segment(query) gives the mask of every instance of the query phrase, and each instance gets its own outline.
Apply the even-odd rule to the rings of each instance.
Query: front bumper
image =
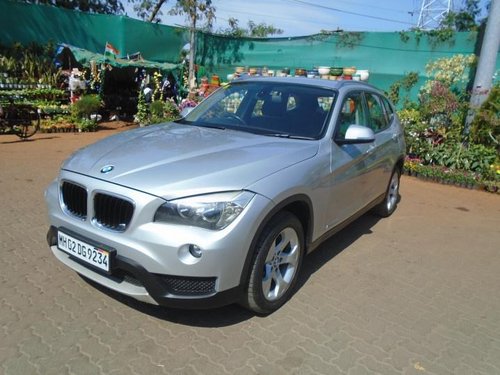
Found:
[[[216,277],[202,277],[174,276],[150,273],[136,261],[123,256],[117,255],[115,259],[112,274],[102,273],[90,268],[75,258],[57,248],[57,227],[51,226],[47,234],[47,241],[54,255],[62,262],[80,274],[110,289],[143,302],[175,308],[213,308],[229,304],[237,301],[241,298],[243,289],[239,286],[219,292],[215,291]]]
[[[80,274],[93,281],[117,292],[144,302],[172,307],[189,308],[209,308],[231,303],[237,300],[241,295],[246,278],[247,260],[253,239],[262,220],[272,203],[268,199],[257,194],[244,211],[231,225],[221,231],[214,231],[193,227],[152,222],[156,209],[166,201],[158,197],[104,181],[62,170],[59,180],[50,185],[46,192],[46,198],[51,226],[47,235],[47,239],[53,253],[59,260]],[[128,198],[134,202],[135,210],[129,227],[123,232],[110,231],[96,226],[92,220],[93,215],[92,208],[95,194],[101,192],[109,192]],[[116,250],[113,269],[110,274],[106,274],[87,265],[57,248],[57,233],[58,229],[71,233],[90,244],[97,243],[104,244]],[[74,181],[88,190],[88,203],[89,211],[87,217],[82,219],[71,215],[63,208],[60,191],[61,181]],[[203,252],[201,258],[193,258],[187,250],[190,244],[197,245]]]

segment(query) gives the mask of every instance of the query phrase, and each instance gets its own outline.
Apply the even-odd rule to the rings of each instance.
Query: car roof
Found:
[[[365,82],[349,80],[329,80],[316,78],[298,77],[273,77],[251,76],[242,76],[231,82],[263,81],[281,83],[285,83],[305,85],[316,87],[330,88],[339,90],[343,88],[349,87],[363,89],[369,89],[381,93],[381,90],[374,86]]]

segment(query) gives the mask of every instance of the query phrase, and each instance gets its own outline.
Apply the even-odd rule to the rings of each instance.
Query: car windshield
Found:
[[[335,98],[335,90],[307,85],[262,80],[264,81],[243,81],[231,83],[215,92],[201,103],[179,122],[197,126],[231,129],[280,137],[310,139],[319,139],[324,133]]]

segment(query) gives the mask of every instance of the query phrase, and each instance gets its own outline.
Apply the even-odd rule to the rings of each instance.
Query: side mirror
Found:
[[[353,124],[349,126],[343,139],[336,139],[336,142],[340,144],[354,144],[371,143],[375,141],[375,134],[372,129],[361,125]]]

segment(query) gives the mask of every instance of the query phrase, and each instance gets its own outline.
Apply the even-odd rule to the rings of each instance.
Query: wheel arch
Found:
[[[401,176],[403,172],[405,156],[400,156],[396,162],[395,167],[394,169],[399,171],[399,172]]]
[[[304,233],[304,243],[305,247],[304,252],[305,255],[312,240],[312,236],[314,225],[313,207],[310,198],[304,194],[298,194],[289,197],[278,204],[269,212],[259,225],[259,226],[253,238],[248,252],[247,253],[240,279],[240,285],[245,289],[247,283],[252,263],[255,256],[255,246],[264,229],[271,220],[280,212],[287,211],[296,216],[301,223]]]

